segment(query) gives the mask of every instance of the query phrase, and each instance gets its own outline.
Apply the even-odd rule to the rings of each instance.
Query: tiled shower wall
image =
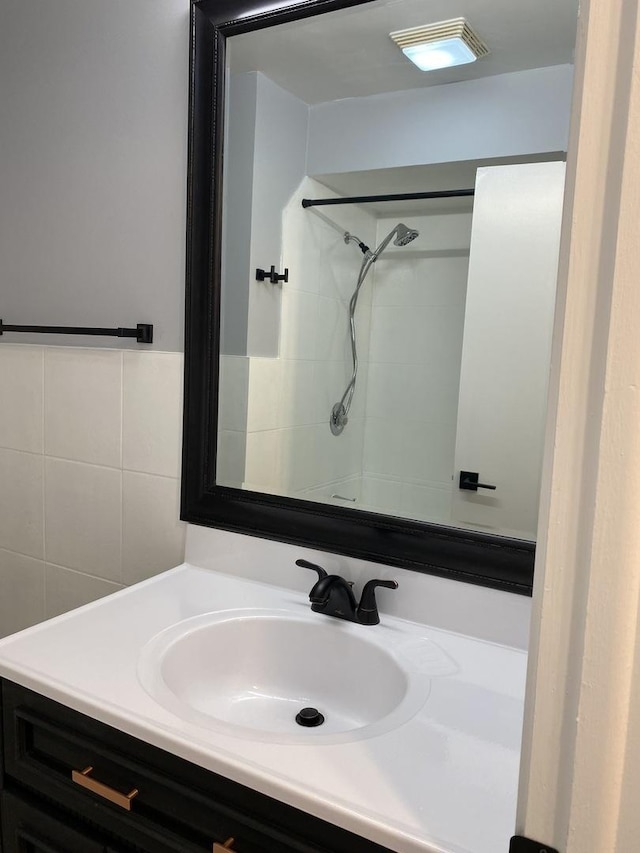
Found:
[[[283,216],[282,266],[289,269],[289,282],[282,287],[279,359],[250,358],[247,422],[247,462],[245,479],[249,487],[263,487],[281,494],[327,500],[335,492],[359,497],[364,431],[364,393],[355,396],[349,419],[349,428],[336,438],[330,433],[329,418],[333,404],[340,399],[352,372],[348,327],[348,305],[357,280],[362,257],[356,244],[345,245],[343,233],[348,230],[370,244],[375,238],[375,218],[357,206],[339,210],[331,207],[329,219],[336,224],[335,228],[300,205],[303,197],[328,197],[336,195],[312,179],[306,178],[286,207]],[[364,364],[368,340],[372,291],[364,287],[358,304],[357,337]],[[366,366],[362,365],[359,380],[362,388],[366,388]]]
[[[472,214],[468,211],[405,216],[406,223],[420,231],[419,239],[403,248],[389,247],[377,262],[371,318],[362,487],[362,503],[378,510],[424,520],[450,523],[458,401]],[[394,217],[378,220],[378,244],[398,220]]]
[[[112,592],[182,562],[184,550],[184,526],[179,520],[179,491],[183,354],[19,345],[0,343],[0,618],[0,637]]]
[[[355,205],[346,210],[330,209],[335,228],[301,205],[302,198],[335,196],[327,188],[307,177],[284,210],[282,266],[289,269],[289,282],[281,286],[282,308],[278,358],[223,356],[221,360],[221,384],[218,482],[233,486],[244,485],[252,490],[323,500],[335,493],[359,499],[365,422],[366,358],[370,324],[372,271],[358,303],[357,335],[362,362],[348,428],[337,438],[330,433],[329,419],[332,406],[342,395],[352,372],[348,325],[348,303],[357,281],[362,256],[354,244],[345,245],[343,234],[348,229],[373,246],[375,238],[375,218]],[[269,283],[253,283],[252,287],[273,288]]]
[[[289,282],[283,286],[279,358],[224,356],[221,361],[221,392],[218,478],[227,485],[322,501],[343,502],[391,514],[449,523],[471,222],[471,210],[415,214],[377,219],[357,205],[327,209],[337,229],[300,204],[301,198],[334,195],[322,185],[307,177],[284,212],[282,266],[289,267]],[[420,231],[418,239],[405,247],[388,247],[369,274],[361,291],[356,318],[359,361],[358,383],[346,430],[336,438],[328,428],[332,405],[340,398],[352,371],[348,327],[348,307],[362,259],[355,245],[344,246],[343,232],[348,230],[371,245],[378,245],[401,218]]]

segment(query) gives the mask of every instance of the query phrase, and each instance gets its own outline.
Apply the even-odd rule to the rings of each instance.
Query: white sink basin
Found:
[[[185,620],[156,635],[144,648],[139,661],[138,676],[148,693],[166,709],[190,722],[246,738],[289,743],[334,743],[374,736],[403,724],[421,708],[429,693],[430,678],[389,642],[388,632],[378,626],[362,626],[312,613],[293,615],[286,611],[251,609],[208,614]],[[324,722],[310,729],[295,722],[299,710],[313,706],[324,716]]]

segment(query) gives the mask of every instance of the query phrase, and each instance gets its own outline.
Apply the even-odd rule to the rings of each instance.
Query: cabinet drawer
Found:
[[[5,791],[1,797],[2,819],[1,829],[4,853],[106,853],[105,842],[90,837],[86,834],[74,828],[70,828],[67,821],[46,807],[41,808],[29,798],[19,797]]]
[[[19,794],[4,790],[0,798],[0,807],[2,814],[2,821],[0,827],[4,853],[155,853],[155,848],[151,846],[143,850],[139,848],[135,850],[122,842],[113,843],[100,832],[83,825],[63,812],[35,797],[23,792]]]
[[[149,745],[14,684],[3,681],[4,729],[4,769],[6,776],[138,847],[145,849],[153,838],[155,853],[211,853],[213,842],[221,844],[233,836],[235,853],[361,853],[385,853],[386,849]]]

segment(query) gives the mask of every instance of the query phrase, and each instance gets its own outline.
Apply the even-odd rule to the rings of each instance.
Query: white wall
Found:
[[[7,324],[130,326],[145,322],[154,324],[155,349],[182,350],[185,250],[189,0],[108,0],[32,0],[3,0],[0,20],[0,278],[2,293],[0,315]],[[71,339],[68,344],[123,347],[122,339]],[[40,336],[32,338],[39,344],[50,342]]]
[[[573,75],[572,66],[555,66],[448,85],[331,102],[309,107],[258,72],[230,75],[225,170],[225,257],[223,305],[223,350],[224,354],[277,357],[282,288],[255,281],[255,268],[289,267],[288,255],[283,251],[280,215],[303,176],[504,157],[539,155],[566,150],[569,106]]]
[[[398,580],[398,589],[391,592],[383,590],[377,593],[380,612],[485,640],[527,650],[531,601],[528,597],[376,563],[288,544],[206,527],[187,525],[186,559],[193,565],[264,583],[266,574],[270,583],[302,592],[310,590],[309,572],[295,565],[295,561],[302,557],[321,565],[330,573],[340,575],[354,582],[358,596],[365,583],[373,577]]]
[[[283,248],[282,213],[306,173],[305,167],[308,124],[308,106],[272,82],[262,74],[258,74],[253,195],[251,215],[251,272],[248,326],[248,355],[276,357],[279,347],[279,328],[281,308],[281,288],[268,282],[260,283],[255,280],[255,268],[269,269],[272,263],[281,274],[287,261]]]
[[[178,521],[182,393],[182,354],[1,344],[0,349],[0,597],[0,635],[4,635],[121,588],[183,561],[184,525]]]
[[[155,350],[122,351],[122,339],[35,337],[3,335],[0,344],[0,632],[4,634],[107,593],[182,561],[183,531],[178,518],[185,245],[189,0],[64,0],[4,1],[0,13],[0,314],[6,323],[117,326],[154,323]]]
[[[477,174],[464,330],[455,469],[479,472],[481,481],[498,487],[494,490],[463,491],[454,486],[452,521],[502,534],[534,539],[536,534],[553,321],[555,305],[565,166],[561,161],[480,168]]]
[[[360,98],[345,99],[315,106],[310,110],[307,174],[316,175],[422,164],[517,156],[564,151],[567,147],[573,68],[567,65],[536,69],[447,85]]]
[[[225,151],[223,190],[222,257],[221,322],[221,352],[226,355],[246,356],[247,346],[251,257],[250,245],[256,135],[258,75],[254,73],[230,74],[227,80],[227,105],[225,125]]]
[[[308,115],[308,106],[258,72],[229,75],[224,185],[225,215],[223,227],[224,258],[222,308],[222,351],[228,355],[278,356],[281,304],[281,287],[267,282],[256,282],[256,268],[269,269],[272,263],[281,274],[288,261],[282,253],[282,212],[305,174]]]

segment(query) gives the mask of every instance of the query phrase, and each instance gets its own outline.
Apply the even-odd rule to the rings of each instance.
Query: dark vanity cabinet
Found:
[[[227,849],[239,853],[384,853],[384,848],[181,759],[6,680],[2,682],[1,852],[6,853],[222,853]]]

